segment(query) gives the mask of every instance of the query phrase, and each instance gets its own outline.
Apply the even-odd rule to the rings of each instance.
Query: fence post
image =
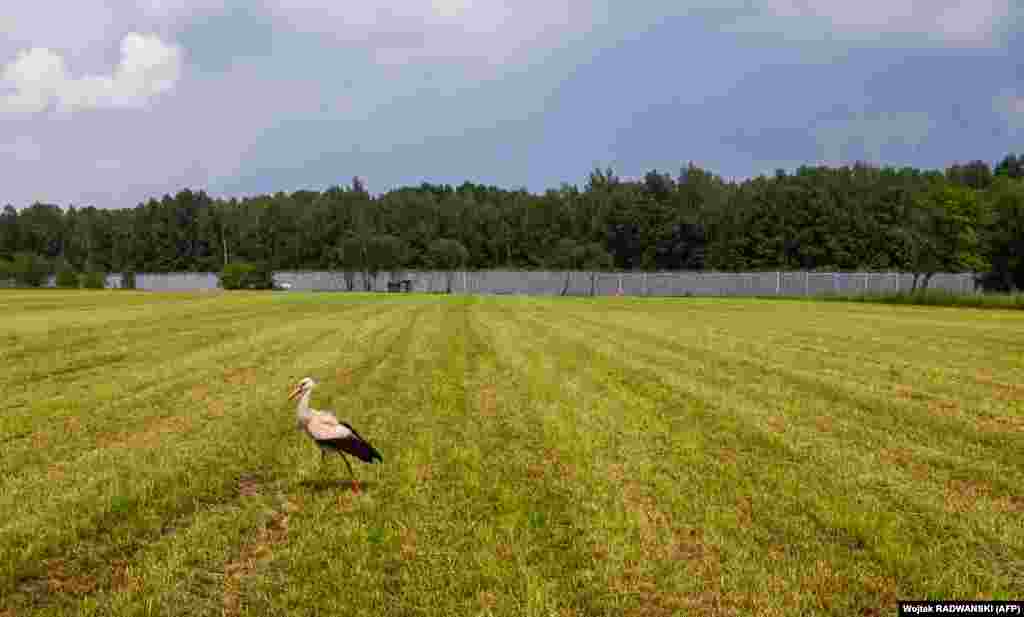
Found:
[[[805,286],[804,284],[805,297],[809,296],[809,271],[805,271]]]
[[[900,278],[900,273],[896,272],[898,273],[893,273],[895,274],[896,282],[896,293],[899,294],[900,292],[901,283]]]
[[[776,290],[776,294],[777,296],[781,295],[781,271],[777,271]]]
[[[648,294],[648,274],[645,270],[643,273],[642,280],[643,293],[642,294],[645,298]]]

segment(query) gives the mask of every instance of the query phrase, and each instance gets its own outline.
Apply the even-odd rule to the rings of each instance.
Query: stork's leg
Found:
[[[347,458],[344,454],[339,451],[339,454],[345,463],[350,473],[352,479],[353,485],[355,492],[360,492],[360,486],[354,474],[354,472]]]

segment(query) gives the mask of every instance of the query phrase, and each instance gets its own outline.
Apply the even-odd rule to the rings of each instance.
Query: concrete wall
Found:
[[[453,293],[545,295],[560,295],[568,282],[567,295],[590,295],[592,283],[597,295],[668,296],[787,296],[871,293],[890,293],[910,290],[914,275],[905,273],[878,273],[760,272],[752,273],[708,272],[596,273],[593,279],[589,272],[560,272],[491,270],[476,272],[407,271],[399,274],[399,279],[411,279],[413,292],[444,293],[450,276]],[[217,290],[219,280],[216,273],[186,273],[136,273],[136,287],[143,290],[166,291]],[[273,276],[276,283],[290,285],[292,291],[348,291],[344,272],[324,271],[277,271]],[[973,273],[936,274],[930,281],[929,288],[964,293],[977,291]],[[386,292],[390,273],[381,273],[371,287],[371,291]],[[106,285],[114,289],[122,286],[121,274],[109,274]],[[356,273],[353,278],[356,292],[366,289],[362,273]],[[54,280],[51,276],[48,286],[53,286]]]

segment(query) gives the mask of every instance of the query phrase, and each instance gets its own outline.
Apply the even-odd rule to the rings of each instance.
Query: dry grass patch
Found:
[[[131,432],[126,431],[98,440],[98,446],[105,448],[150,448],[158,445],[170,435],[184,433],[190,430],[194,424],[188,417],[180,415],[171,415],[150,420],[140,431]]]
[[[241,549],[238,558],[226,564],[224,568],[225,575],[222,602],[223,609],[222,614],[226,617],[235,617],[241,614],[241,587],[244,579],[255,571],[261,561],[267,559],[272,555],[274,548],[287,540],[290,512],[296,511],[295,505],[286,500],[281,510],[275,512],[265,526],[261,527],[253,541],[244,545]]]
[[[950,399],[943,399],[935,399],[929,402],[928,407],[929,411],[937,415],[956,417],[960,417],[962,414],[960,404],[958,401]]]
[[[201,402],[206,400],[209,394],[209,387],[201,384],[196,384],[190,390],[189,395],[192,401],[197,402]]]
[[[623,572],[613,580],[612,586],[617,592],[636,595],[640,601],[639,615],[671,615],[680,610],[691,609],[704,611],[721,609],[723,598],[721,583],[721,554],[718,548],[705,542],[702,529],[676,525],[670,513],[659,508],[654,498],[644,492],[640,485],[629,479],[622,464],[611,465],[610,476],[622,485],[624,505],[637,522],[644,562],[664,563],[669,562],[682,564],[691,575],[701,580],[702,592],[695,594],[682,594],[664,590],[641,563],[627,563]]]
[[[226,370],[223,375],[224,381],[236,386],[247,385],[252,385],[256,383],[257,375],[255,368],[235,368]]]
[[[912,386],[904,384],[896,384],[894,387],[894,391],[897,397],[903,400],[909,400],[920,397],[920,395],[916,393]]]
[[[261,492],[261,482],[254,476],[245,475],[239,478],[237,488],[239,496],[244,497],[251,497],[257,495]]]
[[[336,380],[339,385],[348,385],[352,382],[354,374],[352,368],[340,368],[335,371],[335,376]]]
[[[142,586],[142,582],[141,578],[135,575],[130,562],[126,560],[114,560],[112,564],[111,586],[114,591],[127,592],[137,592]]]
[[[488,417],[492,417],[496,415],[497,405],[497,391],[494,385],[489,384],[480,389],[479,395],[478,408],[481,415]]]
[[[994,496],[991,486],[985,483],[971,480],[963,480],[953,479],[947,483],[945,493],[945,501],[947,509],[952,512],[963,513],[977,510],[979,501],[990,501],[997,511],[1014,514],[1024,513],[1024,497],[1017,495]]]
[[[51,559],[46,562],[47,570],[46,580],[49,593],[56,594],[84,595],[94,592],[98,585],[96,578],[92,575],[70,574],[66,571],[67,565],[63,559]]]
[[[400,544],[400,554],[404,560],[411,560],[416,558],[418,554],[418,548],[417,544],[418,536],[414,528],[408,527],[402,527],[399,534]]]
[[[990,370],[982,369],[977,371],[975,380],[979,383],[988,386],[993,390],[995,398],[1002,401],[1024,401],[1024,385],[1001,382],[996,380]]]
[[[492,591],[482,590],[478,594],[478,601],[482,610],[487,611],[492,611],[497,606],[498,600],[497,594]]]

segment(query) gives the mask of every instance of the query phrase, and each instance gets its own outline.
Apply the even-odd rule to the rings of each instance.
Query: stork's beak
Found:
[[[302,391],[302,387],[301,385],[297,385],[291,392],[288,397],[289,400],[292,400],[298,396]]]

